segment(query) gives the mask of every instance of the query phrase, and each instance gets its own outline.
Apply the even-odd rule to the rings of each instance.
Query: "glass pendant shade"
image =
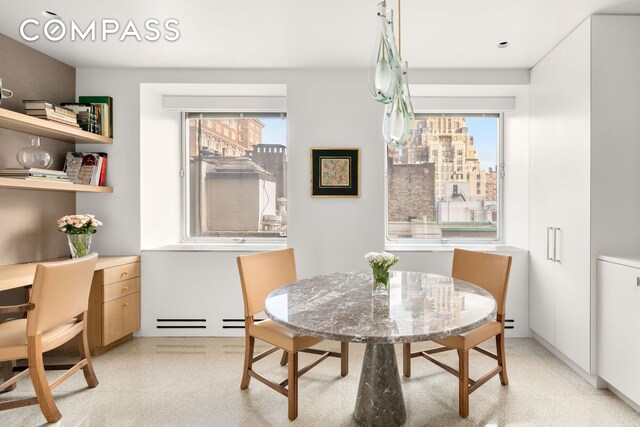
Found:
[[[401,148],[410,145],[417,136],[418,132],[410,130],[411,122],[415,118],[411,101],[407,79],[407,63],[402,61],[401,68],[401,75],[397,90],[397,95],[391,104],[386,106],[383,124],[383,136],[387,144],[396,148]]]
[[[376,40],[372,57],[372,61],[369,73],[369,90],[371,95],[376,101],[387,104],[391,103],[395,97],[398,86],[399,68],[397,49],[393,32],[393,10],[386,10],[385,1],[378,4],[378,12],[376,18]]]
[[[16,157],[19,164],[23,167],[28,169],[31,168],[48,168],[51,164],[52,158],[49,152],[40,147],[40,138],[32,136],[30,145],[22,148],[17,153]]]

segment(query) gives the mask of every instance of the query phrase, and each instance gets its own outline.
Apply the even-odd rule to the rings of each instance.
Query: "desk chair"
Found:
[[[51,391],[76,372],[82,368],[88,386],[92,388],[99,384],[93,369],[88,347],[86,324],[89,294],[93,275],[98,255],[94,253],[86,257],[58,262],[42,263],[37,265],[30,302],[16,306],[0,307],[0,313],[17,314],[27,312],[26,318],[11,319],[0,323],[0,360],[7,366],[13,367],[17,359],[28,359],[28,369],[10,378],[0,385],[0,391],[10,388],[23,376],[30,375],[37,397],[0,403],[0,411],[39,403],[42,412],[48,422],[57,422],[62,416],[54,401]],[[75,337],[77,337],[81,361],[71,367],[57,379],[49,384],[46,377],[43,359],[43,353],[58,347]]]
[[[403,368],[404,376],[411,377],[411,359],[421,356],[459,378],[459,415],[465,418],[469,415],[469,395],[495,375],[499,374],[502,385],[508,385],[504,346],[504,319],[506,297],[512,257],[455,249],[452,270],[452,277],[466,281],[481,287],[491,293],[497,302],[497,320],[491,320],[477,328],[463,334],[434,340],[443,347],[411,353],[411,343],[403,343]],[[469,349],[473,349],[496,360],[498,366],[477,380],[469,379]],[[458,353],[459,365],[457,370],[433,358],[432,354],[455,349]],[[497,352],[494,354],[478,346],[481,343],[495,336]]]
[[[288,398],[288,415],[290,420],[296,420],[298,412],[298,378],[328,357],[341,357],[341,374],[344,378],[348,373],[348,342],[341,343],[341,352],[338,353],[308,348],[322,341],[318,338],[300,335],[269,320],[254,322],[254,316],[264,310],[264,302],[269,293],[280,287],[296,280],[295,258],[293,249],[282,250],[238,257],[237,261],[243,293],[245,313],[245,335],[246,341],[244,365],[241,389],[248,388],[250,380],[253,377]],[[281,365],[288,364],[288,378],[279,384],[253,371],[253,363],[275,352],[282,348],[285,352],[281,360]],[[318,354],[322,356],[298,371],[298,351]],[[254,357],[254,347],[256,338],[275,346]]]

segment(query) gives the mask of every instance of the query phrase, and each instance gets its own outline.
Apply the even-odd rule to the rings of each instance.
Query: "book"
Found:
[[[47,176],[67,178],[67,174],[63,171],[51,170],[50,169],[32,168],[27,169],[21,168],[6,168],[0,171],[0,175],[18,175],[16,176],[25,175]]]
[[[90,132],[95,133],[95,120],[96,122],[95,105],[88,103],[61,103],[61,105],[73,111],[77,114],[77,121],[79,126],[84,130]]]
[[[67,122],[71,124],[77,124],[77,117],[69,117],[68,115],[62,114],[50,109],[43,110],[26,110],[26,115],[44,118],[55,118],[61,121]]]
[[[24,178],[26,179],[24,180],[36,181],[45,181],[50,182],[65,183],[72,184],[72,181],[68,179],[64,178],[49,177],[41,176],[28,176]]]
[[[71,181],[77,184],[94,185],[104,185],[106,177],[106,163],[107,153],[94,153],[68,152],[66,157],[64,170]]]
[[[101,134],[108,137],[113,137],[113,99],[108,96],[79,96],[79,102],[82,103],[101,104],[104,106],[101,108],[102,118],[102,125]]]
[[[23,100],[26,110],[51,110],[57,113],[68,117],[74,119],[76,118],[76,113],[73,111],[63,106],[53,104],[43,100]]]

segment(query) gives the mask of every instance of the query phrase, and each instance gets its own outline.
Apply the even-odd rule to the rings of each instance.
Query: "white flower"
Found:
[[[374,252],[370,252],[365,255],[365,260],[367,260],[372,268],[382,268],[386,270],[398,262],[399,258],[395,255],[391,253],[385,252],[380,253]]]

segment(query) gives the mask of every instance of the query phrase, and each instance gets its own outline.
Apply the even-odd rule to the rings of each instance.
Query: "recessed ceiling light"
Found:
[[[58,17],[57,13],[50,11],[45,10],[41,12],[42,15],[48,18]]]
[[[505,48],[509,46],[509,42],[508,41],[505,41],[498,43],[497,47],[500,48]]]

